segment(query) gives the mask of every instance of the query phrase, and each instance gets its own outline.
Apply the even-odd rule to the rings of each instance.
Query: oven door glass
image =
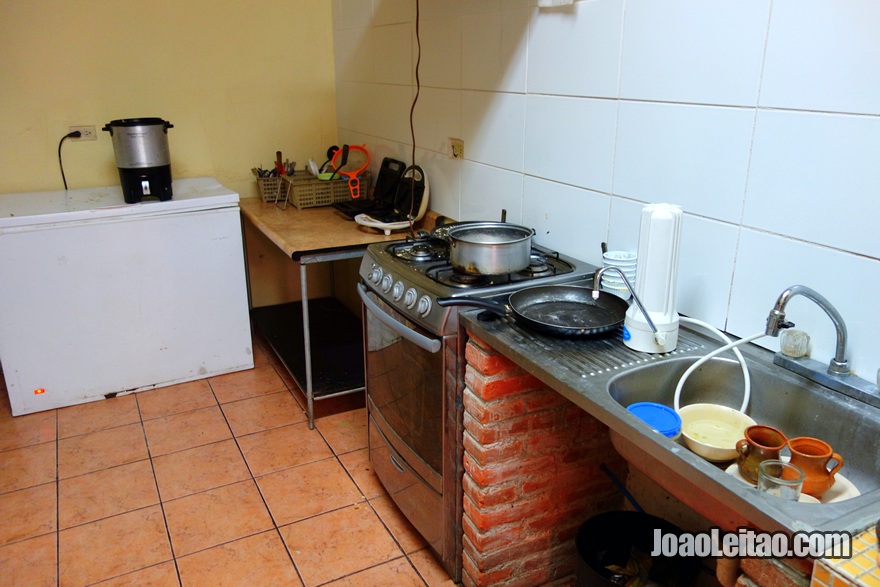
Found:
[[[443,341],[405,318],[371,292],[361,289],[364,298],[366,350],[366,387],[372,410],[377,411],[381,421],[418,457],[438,475],[442,475],[444,354]],[[419,463],[410,463],[417,471]]]

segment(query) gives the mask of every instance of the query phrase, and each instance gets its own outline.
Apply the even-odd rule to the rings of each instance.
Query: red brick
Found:
[[[808,576],[812,575],[814,560],[813,558],[785,558],[783,559],[779,559],[780,562],[794,569],[795,571]]]
[[[740,562],[740,566],[750,579],[760,587],[807,587],[810,582],[810,578],[804,574],[796,571],[790,567],[782,568],[781,562],[771,559],[742,558]]]
[[[493,585],[501,585],[512,576],[512,570],[508,568],[495,569],[488,572],[481,570],[470,556],[466,552],[463,556],[463,574],[462,581],[463,585],[477,587],[481,587]],[[467,550],[467,538],[464,538],[465,548]]]
[[[483,402],[476,396],[472,393],[466,393],[464,397],[465,406],[469,413],[478,421],[484,425],[491,424],[521,416],[525,413],[525,406],[524,402],[517,398],[511,398],[505,401],[499,401]]]
[[[488,570],[498,567],[519,566],[512,564],[512,561],[517,561],[535,553],[546,551],[550,545],[550,537],[546,535],[529,537],[507,546],[506,548],[499,548],[494,550],[489,553],[482,553],[474,556],[474,559],[481,569]]]
[[[528,476],[552,466],[552,457],[543,457],[535,459],[527,459],[496,464],[484,468],[479,466],[466,452],[463,459],[465,470],[473,479],[476,484],[482,487],[498,484],[503,484],[511,481],[524,479]]]
[[[502,527],[493,529],[487,532],[481,532],[472,524],[469,523],[464,525],[464,533],[474,546],[476,552],[483,552],[508,545],[519,540],[522,533],[522,527],[516,524],[512,524]]]
[[[498,427],[485,427],[468,412],[466,410],[463,418],[464,430],[474,438],[478,442],[484,444],[492,444],[505,436]],[[468,399],[466,392],[464,402],[467,407]]]
[[[527,406],[529,412],[553,408],[557,408],[571,403],[559,393],[554,390],[547,388],[534,390],[530,395]]]
[[[479,531],[486,532],[497,526],[515,522],[520,523],[525,520],[544,513],[551,507],[548,495],[541,495],[531,501],[518,502],[487,508],[478,508],[474,502],[469,499],[463,500],[464,513],[468,516]]]
[[[464,448],[468,453],[480,466],[485,467],[493,463],[507,460],[522,455],[523,443],[518,440],[511,440],[485,445],[477,443],[471,435],[466,433],[464,436]]]
[[[485,350],[488,352],[498,353],[490,345],[478,337],[474,335],[471,331],[467,331],[468,339],[468,344],[472,344]]]
[[[516,486],[496,486],[484,488],[479,487],[468,474],[464,474],[462,481],[464,489],[464,494],[474,501],[479,508],[490,507],[513,502],[517,498],[518,492]]]
[[[562,543],[558,542],[547,550],[522,560],[521,569],[525,572],[545,567],[545,579],[542,585],[563,585],[566,576],[573,581],[577,563],[577,554],[574,541]]]
[[[532,375],[524,372],[513,374],[506,373],[501,376],[486,377],[469,368],[465,375],[465,382],[474,392],[476,396],[486,400],[496,399],[526,391],[531,391],[537,388],[544,387],[542,383]]]
[[[493,375],[509,371],[521,371],[520,367],[506,357],[488,349],[474,345],[468,344],[466,347],[465,356],[467,364],[483,375]]]

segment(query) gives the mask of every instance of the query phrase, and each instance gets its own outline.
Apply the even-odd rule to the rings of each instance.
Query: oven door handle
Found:
[[[389,316],[367,295],[367,291],[363,284],[359,283],[357,285],[359,295],[368,311],[370,311],[384,324],[405,339],[425,350],[432,353],[438,353],[442,346],[441,341],[424,336],[408,328],[396,320]]]

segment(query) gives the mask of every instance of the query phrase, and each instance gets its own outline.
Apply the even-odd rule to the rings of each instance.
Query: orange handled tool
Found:
[[[360,181],[358,177],[369,165],[370,161],[370,155],[365,146],[355,146],[343,145],[343,148],[336,151],[333,156],[331,163],[336,172],[348,178],[348,184],[351,196],[354,200],[360,198]],[[365,154],[364,161],[360,167],[356,170],[348,171],[342,169],[348,162],[349,151],[358,151]]]

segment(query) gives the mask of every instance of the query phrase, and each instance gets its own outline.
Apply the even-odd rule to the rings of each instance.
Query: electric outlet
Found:
[[[450,138],[449,141],[449,157],[453,159],[464,159],[464,143],[462,139]]]
[[[92,126],[69,126],[69,132],[73,132],[78,131],[81,133],[81,137],[71,137],[70,141],[71,140],[80,141],[90,141],[97,140],[96,127],[92,125]]]

